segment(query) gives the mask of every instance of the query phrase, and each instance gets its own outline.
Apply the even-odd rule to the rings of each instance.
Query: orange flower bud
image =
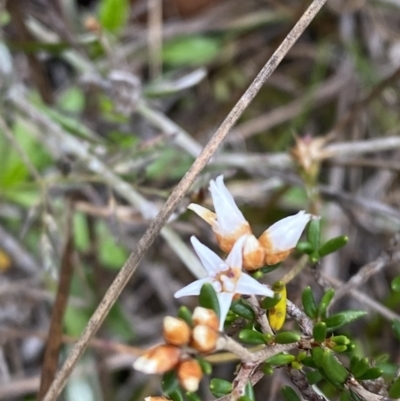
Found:
[[[246,240],[243,250],[243,265],[244,269],[248,271],[252,271],[260,269],[264,264],[265,257],[265,253],[264,249],[254,235],[250,235]]]
[[[165,397],[159,396],[149,396],[144,398],[145,401],[171,401],[171,400]]]
[[[190,359],[180,363],[177,369],[177,376],[180,384],[185,390],[190,392],[194,392],[198,390],[199,384],[203,374],[200,364],[195,359]]]
[[[196,307],[193,313],[192,318],[192,319],[194,326],[200,325],[204,325],[209,327],[213,329],[214,330],[218,330],[219,326],[219,319],[217,315],[213,310],[201,307]]]
[[[192,335],[192,339],[191,346],[200,352],[205,353],[211,352],[215,349],[219,336],[218,332],[208,326],[204,325],[197,325],[193,330]]]
[[[174,368],[178,364],[181,354],[181,350],[175,346],[162,344],[164,345],[159,345],[152,348],[147,351],[136,360],[133,365],[134,369],[149,374],[161,374],[166,372]]]
[[[170,316],[166,316],[163,321],[163,336],[166,342],[173,345],[180,346],[188,344],[190,338],[191,330],[185,321],[179,318],[172,317]]]

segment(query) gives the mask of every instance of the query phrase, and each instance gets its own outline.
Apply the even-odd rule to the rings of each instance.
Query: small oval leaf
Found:
[[[205,308],[214,310],[218,317],[220,317],[220,309],[218,299],[215,291],[213,287],[210,283],[204,283],[200,291],[199,300],[200,307],[201,306]]]
[[[325,319],[325,322],[329,331],[333,331],[345,325],[350,323],[363,316],[367,313],[363,311],[350,310],[348,311],[340,312]]]
[[[239,316],[244,318],[248,320],[254,320],[255,318],[255,314],[253,310],[250,305],[245,302],[244,300],[241,299],[234,301],[229,309]]]
[[[244,329],[239,332],[239,338],[242,342],[250,344],[265,344],[265,338],[263,334],[257,331],[250,329]]]
[[[332,289],[328,289],[324,294],[321,300],[320,304],[318,308],[318,314],[322,319],[326,318],[326,313],[330,303],[331,302],[333,298],[335,293],[334,289],[330,288]]]
[[[309,224],[308,226],[307,233],[307,240],[311,245],[314,251],[316,251],[319,249],[320,237],[320,220],[319,218],[317,219],[312,219]]]
[[[318,342],[322,342],[326,339],[327,331],[327,327],[325,322],[319,322],[315,324],[313,330],[313,334],[314,340]]]
[[[301,340],[301,336],[299,333],[293,332],[287,331],[289,332],[282,332],[276,335],[275,338],[275,342],[279,344],[287,344],[297,342]]]
[[[233,387],[232,383],[226,380],[221,379],[217,378],[213,378],[210,383],[210,387],[209,387],[212,394],[217,397],[221,397],[228,394],[233,391]]]
[[[346,236],[339,236],[329,240],[322,245],[319,250],[319,254],[321,258],[338,250],[343,247],[348,243],[348,239],[350,239]]]
[[[318,312],[313,293],[312,292],[311,287],[308,286],[303,290],[302,295],[302,302],[304,310],[304,311],[309,318],[314,319],[317,317]]]
[[[284,353],[279,353],[269,358],[266,362],[267,363],[271,365],[280,366],[288,364],[294,361],[295,360],[295,356],[290,354]]]
[[[283,386],[281,390],[285,401],[301,401],[301,399],[297,394],[294,389],[289,386]]]

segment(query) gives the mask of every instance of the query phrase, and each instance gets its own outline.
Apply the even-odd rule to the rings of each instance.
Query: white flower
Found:
[[[224,322],[227,315],[233,298],[235,294],[259,295],[273,297],[274,295],[273,291],[260,283],[242,271],[242,248],[248,236],[244,235],[237,240],[227,258],[224,262],[220,257],[199,241],[196,237],[192,236],[191,241],[193,246],[207,273],[207,277],[196,281],[183,288],[175,293],[175,298],[187,296],[199,295],[202,286],[206,283],[211,283],[216,291],[220,308],[220,330],[223,331]]]
[[[259,241],[264,248],[266,256],[265,257],[265,262],[269,265],[275,264],[285,259],[293,248],[295,247],[305,227],[310,220],[312,216],[304,211],[301,211],[295,215],[287,217],[275,223],[271,226],[260,236]]]
[[[216,235],[218,243],[221,248],[224,252],[230,252],[236,241],[244,234],[251,234],[250,226],[237,206],[232,196],[226,187],[223,180],[223,176],[219,175],[215,181],[211,179],[209,188],[212,197],[215,213],[197,204],[191,204],[187,207],[192,210],[212,226],[213,231]]]

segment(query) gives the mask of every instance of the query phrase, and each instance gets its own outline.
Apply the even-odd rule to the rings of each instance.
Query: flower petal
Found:
[[[234,199],[226,187],[223,181],[223,175],[217,177],[216,181],[211,180],[209,189],[213,200],[214,207],[217,217],[217,226],[221,234],[228,234],[233,232],[242,224],[247,222],[235,202]]]
[[[263,285],[253,278],[243,272],[237,282],[235,292],[239,294],[248,295],[261,295],[270,297],[274,297],[274,292],[270,289]]]
[[[207,271],[209,275],[213,276],[219,272],[227,269],[226,263],[216,254],[206,246],[199,241],[195,236],[191,236],[191,241],[196,253],[201,261],[204,267]]]
[[[274,248],[282,251],[290,249],[295,247],[307,223],[308,223],[312,216],[304,211],[301,211],[295,215],[284,218],[274,224],[268,228],[267,232]]]
[[[199,295],[200,293],[201,287],[206,283],[211,283],[211,278],[207,277],[206,278],[200,279],[193,282],[181,289],[177,291],[174,295],[175,298],[178,298],[186,296],[190,296]]]
[[[210,225],[212,226],[215,223],[216,219],[216,214],[207,209],[202,206],[197,204],[193,203],[189,204],[187,208],[193,211]]]
[[[243,253],[243,246],[249,235],[243,235],[236,241],[233,247],[226,260],[226,264],[230,267],[233,268],[237,268],[241,269],[242,267]]]
[[[222,331],[224,330],[224,323],[230,307],[233,299],[234,293],[224,292],[222,292],[217,294],[218,299],[220,308],[220,325],[219,330]]]

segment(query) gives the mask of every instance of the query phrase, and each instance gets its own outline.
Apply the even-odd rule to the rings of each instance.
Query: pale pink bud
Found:
[[[194,326],[200,325],[204,325],[209,327],[215,330],[218,330],[219,326],[219,319],[217,315],[213,310],[201,307],[196,307],[193,313],[192,318]]]
[[[203,374],[200,364],[195,359],[190,359],[180,363],[177,369],[177,376],[180,384],[186,391],[193,392],[197,391]]]
[[[178,363],[180,359],[181,354],[181,350],[175,346],[169,345],[159,345],[152,348],[147,351],[136,360],[133,365],[134,369],[142,372],[148,374],[162,374],[174,368]]]
[[[192,335],[192,339],[191,346],[200,352],[204,353],[208,353],[214,350],[216,347],[219,335],[217,331],[212,329],[208,326],[202,325],[197,325],[193,330]]]
[[[188,344],[190,339],[191,329],[184,320],[170,316],[166,316],[163,321],[163,336],[166,342],[173,345],[180,346]]]

